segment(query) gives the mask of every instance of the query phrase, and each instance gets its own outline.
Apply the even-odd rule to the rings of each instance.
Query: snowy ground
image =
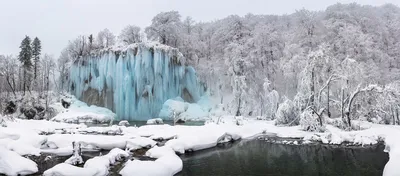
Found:
[[[384,171],[384,175],[394,175],[398,174],[396,167],[400,162],[400,145],[396,138],[400,133],[400,127],[396,126],[361,123],[367,130],[355,131],[343,131],[328,125],[326,133],[303,132],[299,126],[287,127],[276,127],[274,121],[268,121],[229,116],[209,119],[204,126],[162,125],[147,125],[139,127],[114,126],[106,127],[88,127],[84,125],[72,124],[41,120],[25,120],[7,121],[7,127],[0,127],[0,147],[5,149],[0,149],[0,172],[9,175],[24,174],[37,172],[37,166],[28,159],[18,156],[33,155],[39,155],[45,153],[50,153],[65,156],[72,155],[72,142],[81,143],[82,151],[101,150],[107,150],[118,151],[115,155],[111,154],[91,159],[90,163],[86,162],[84,168],[62,163],[47,171],[45,175],[51,175],[58,174],[65,175],[77,173],[85,173],[89,175],[106,175],[110,166],[122,157],[126,157],[125,151],[130,152],[143,148],[151,149],[145,155],[157,159],[153,161],[145,161],[133,160],[126,163],[120,174],[127,175],[134,173],[138,175],[165,175],[172,175],[182,170],[182,161],[175,153],[184,153],[188,151],[195,151],[213,147],[220,143],[241,139],[250,139],[264,136],[303,139],[305,143],[315,141],[330,144],[350,143],[360,145],[366,145],[375,144],[380,141],[386,141],[386,148],[390,155],[390,159]],[[156,146],[158,140],[168,140],[163,146]],[[88,132],[94,132],[108,135],[92,135]],[[30,163],[22,166],[17,163],[21,162]]]
[[[72,103],[68,109],[58,106],[60,110],[61,107],[60,113],[55,116],[55,117],[50,120],[58,122],[75,123],[108,123],[112,121],[116,118],[116,114],[114,113],[110,110],[106,108],[100,107],[98,107],[94,105],[89,106],[85,103],[76,99],[76,98],[72,96],[68,101]]]

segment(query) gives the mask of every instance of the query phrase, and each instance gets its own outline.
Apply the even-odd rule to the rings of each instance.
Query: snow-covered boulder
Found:
[[[165,146],[163,147],[158,147],[150,150],[145,154],[153,158],[159,158],[154,161],[140,161],[138,160],[128,161],[125,166],[119,173],[123,176],[137,175],[140,176],[171,176],[181,171],[183,167],[183,163],[181,159],[175,154],[171,148]]]
[[[153,118],[155,119],[151,119],[147,120],[146,124],[148,125],[157,124],[163,124],[163,120],[160,118]]]
[[[197,119],[201,119],[207,117],[209,115],[207,110],[202,107],[198,104],[194,104],[194,103],[192,104],[188,104],[188,106],[187,110],[179,115],[179,119],[186,120]]]
[[[94,176],[98,173],[97,169],[91,168],[87,168],[77,167],[69,164],[63,163],[61,163],[47,170],[43,173],[43,176],[75,176],[79,175],[86,176]]]
[[[185,103],[182,98],[178,97],[174,99],[170,99],[165,102],[162,107],[159,114],[159,118],[166,119],[173,119],[174,117],[174,112],[176,116],[184,112],[188,109],[188,103]]]
[[[119,122],[118,125],[121,126],[129,126],[130,125],[128,121],[127,120],[123,120]]]
[[[163,106],[159,114],[159,118],[166,119],[173,119],[175,120],[180,119],[184,121],[189,120],[195,120],[202,119],[209,116],[209,111],[211,110],[211,106],[208,101],[207,98],[203,98],[203,97],[196,103],[190,103],[184,102],[182,98],[178,97],[176,98],[167,100],[163,105]]]
[[[9,150],[0,146],[0,174],[11,175],[11,176],[15,175],[26,175],[33,174],[39,171],[36,163],[28,159],[21,156],[17,153]]]
[[[113,149],[106,155],[95,157],[86,161],[85,165],[84,163],[84,168],[86,168],[97,169],[97,173],[96,176],[104,176],[108,175],[110,165],[113,165],[118,161],[129,156],[129,154],[125,151],[118,148],[114,148],[116,149]]]
[[[111,121],[116,118],[116,114],[114,113],[110,110],[106,108],[100,107],[93,105],[89,106],[85,103],[76,99],[77,98],[73,97],[70,99],[71,104],[68,109],[64,109],[63,107],[57,106],[56,108],[61,109],[59,108],[63,109],[62,111],[53,118],[51,120],[53,121],[71,123],[107,123]]]
[[[158,143],[153,140],[148,138],[142,137],[138,137],[131,139],[127,140],[126,150],[131,151],[143,148],[150,148],[156,145]]]

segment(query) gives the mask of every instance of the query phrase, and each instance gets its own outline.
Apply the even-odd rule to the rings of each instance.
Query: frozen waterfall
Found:
[[[141,43],[139,44],[134,44],[124,48],[113,48],[99,52],[90,56],[84,57],[75,61],[70,70],[69,81],[69,90],[78,98],[87,103],[105,107],[114,111],[120,120],[148,120],[146,119],[157,117],[164,102],[169,99],[179,96],[188,102],[197,102],[204,92],[204,87],[199,84],[197,79],[195,70],[189,66],[185,66],[183,56],[176,49],[166,46],[158,44]]]

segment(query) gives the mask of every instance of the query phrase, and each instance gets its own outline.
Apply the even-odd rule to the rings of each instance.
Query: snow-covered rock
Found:
[[[168,154],[161,157],[154,161],[140,161],[138,160],[128,161],[125,166],[120,172],[119,174],[123,176],[129,176],[133,175],[142,176],[170,176],[174,175],[182,170],[183,166],[183,162],[182,161],[177,155],[173,154]]]
[[[159,114],[158,117],[164,119],[174,119],[174,112],[176,116],[184,112],[188,109],[188,103],[183,102],[183,99],[179,97],[178,97],[174,99],[169,99],[166,101],[165,101]]]
[[[98,170],[93,168],[85,168],[73,166],[69,164],[63,163],[61,163],[47,170],[43,173],[43,176],[78,176],[76,175],[85,176],[95,176],[98,172]]]
[[[106,108],[100,107],[93,105],[89,106],[85,103],[80,101],[73,97],[71,106],[67,109],[64,110],[51,119],[53,121],[71,123],[106,123],[111,121],[116,118],[116,114],[114,113],[110,110]]]
[[[126,149],[130,151],[131,151],[143,148],[150,148],[156,145],[158,143],[153,140],[148,138],[142,137],[135,137],[135,138],[127,140]]]
[[[128,121],[127,120],[123,120],[119,122],[118,125],[121,126],[129,126],[130,125]]]
[[[39,171],[36,163],[26,158],[20,156],[18,153],[14,152],[2,147],[0,147],[0,174],[11,175],[9,176],[26,175],[33,174]]]
[[[192,103],[194,104],[189,104],[187,110],[179,115],[179,119],[186,120],[192,120],[205,119],[203,118],[208,117],[209,114],[207,110],[208,109],[205,109],[198,104]]]
[[[155,119],[151,119],[147,120],[146,124],[148,125],[157,124],[163,124],[163,120],[160,118],[153,118]]]
[[[162,156],[175,154],[174,150],[171,150],[173,149],[167,146],[157,147],[159,146],[155,146],[149,150],[144,154],[147,156],[153,158],[161,158]]]
[[[95,157],[86,161],[85,165],[84,163],[84,168],[98,169],[97,170],[96,176],[105,176],[109,173],[109,169],[110,165],[113,165],[118,161],[129,156],[129,155],[130,154],[125,151],[118,148],[114,148],[116,149],[113,149],[106,155]]]

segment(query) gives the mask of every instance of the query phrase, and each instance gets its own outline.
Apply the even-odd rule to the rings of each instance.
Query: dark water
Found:
[[[252,140],[254,141],[240,142],[235,144],[220,146],[216,148],[192,153],[181,156],[183,163],[183,171],[177,175],[211,175],[215,176],[224,175],[237,175],[256,176],[260,175],[277,176],[381,176],[385,165],[388,160],[388,154],[383,151],[385,145],[381,144],[367,147],[360,147],[330,146],[318,144],[296,145],[292,145],[278,144],[260,140]]]
[[[204,125],[204,121],[186,121],[185,123],[179,124],[174,124],[177,125],[194,126],[200,126]],[[146,125],[147,121],[128,121],[130,125],[128,126],[136,126],[138,127]],[[87,126],[92,127],[106,127],[111,125],[108,123],[100,123],[102,124],[96,123],[85,123]],[[160,125],[166,124],[170,125],[174,125],[173,121],[169,120],[164,120],[163,122],[165,123],[161,124],[157,124]],[[112,125],[118,125],[120,121],[113,121]]]
[[[183,176],[212,176],[235,175],[256,176],[260,175],[273,176],[381,176],[384,167],[388,160],[388,154],[383,152],[384,146],[383,144],[365,147],[334,146],[318,144],[292,145],[274,143],[270,141],[260,140],[250,140],[220,145],[214,148],[185,154],[180,156],[183,161],[183,170],[176,175]],[[44,159],[49,155],[43,155],[38,158],[30,158],[39,164],[39,172],[33,175],[37,176],[53,166],[66,160],[69,157],[62,157],[52,156],[51,159]],[[110,168],[110,175],[117,176],[124,164],[126,160]],[[84,152],[82,157],[84,161],[96,156],[100,156],[100,152]],[[145,151],[137,152],[127,159],[135,158],[141,160],[141,156]],[[109,152],[107,151],[101,151],[102,156]]]

